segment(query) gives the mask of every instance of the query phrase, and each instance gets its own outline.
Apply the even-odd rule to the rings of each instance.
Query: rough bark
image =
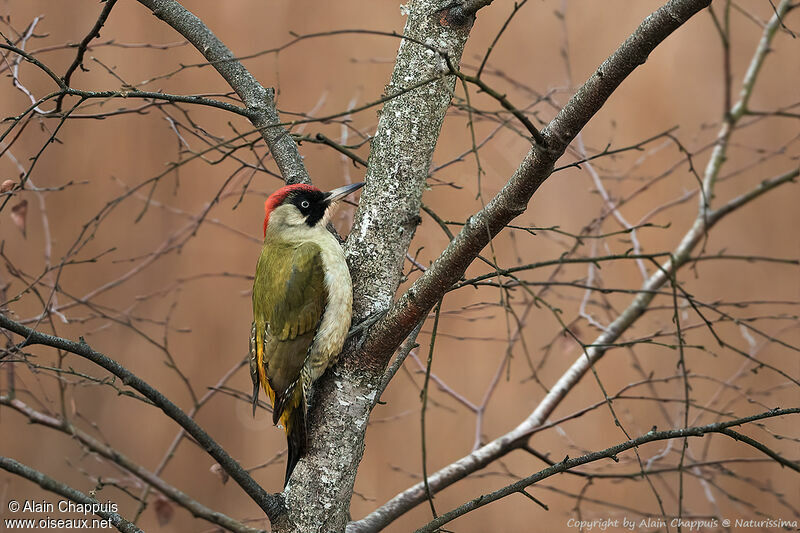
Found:
[[[501,191],[479,212],[469,218],[461,231],[425,273],[391,307],[386,317],[372,329],[363,349],[373,361],[371,365],[384,368],[394,350],[410,332],[419,319],[425,316],[449,287],[458,281],[469,265],[489,242],[489,238],[526,210],[532,195],[550,175],[554,165],[574,138],[604,104],[618,86],[640,65],[645,63],[650,53],[666,38],[695,14],[709,5],[711,0],[671,0],[647,17],[616,51],[605,60],[542,132],[547,147],[533,146]]]
[[[430,48],[409,40],[401,40],[393,74],[384,94],[391,95],[432,78],[439,79],[387,101],[382,111],[377,131],[372,142],[364,188],[346,249],[354,284],[354,321],[376,312],[388,309],[399,282],[406,252],[419,222],[421,200],[434,150],[456,81],[455,76],[442,76],[448,70],[444,58],[436,50],[446,53],[454,64],[458,64],[471,27],[470,23],[459,26],[448,25],[442,14],[448,2],[419,0],[410,3],[404,35],[427,44]]]
[[[320,381],[310,419],[311,450],[300,464],[287,493],[288,520],[279,530],[343,530],[357,470],[363,451],[365,427],[383,369],[394,350],[463,272],[496,233],[525,210],[532,195],[547,178],[570,142],[632,71],[645,62],[652,50],[688,19],[709,4],[711,0],[672,0],[648,17],[632,35],[599,68],[544,131],[547,147],[533,146],[507,184],[483,210],[470,218],[462,231],[425,274],[393,305],[392,299],[398,285],[405,255],[419,219],[420,202],[430,162],[455,81],[448,76],[391,100],[385,105],[371,150],[365,188],[346,247],[354,283],[354,322],[389,308],[389,314],[371,332],[363,349],[346,348],[341,363]],[[446,51],[454,64],[458,64],[470,26],[452,27],[442,15],[445,5],[438,2],[412,2],[405,35]],[[387,95],[446,71],[439,53],[408,40],[402,42]],[[379,530],[399,515],[390,513],[381,515],[381,525],[369,524],[366,530]]]
[[[419,220],[420,205],[433,153],[455,84],[454,76],[442,76],[448,71],[441,54],[431,48],[445,52],[454,64],[458,64],[471,27],[471,19],[460,25],[449,24],[441,15],[449,2],[438,0],[418,0],[410,3],[404,35],[430,46],[407,39],[401,40],[393,73],[385,94],[390,95],[433,78],[431,82],[388,101],[382,110],[379,125],[371,146],[365,186],[351,233],[345,248],[354,283],[354,323],[374,313],[387,310],[399,284],[405,255]],[[367,422],[383,372],[383,366],[365,367],[363,358],[357,357],[352,343],[343,353],[341,363],[328,372],[318,383],[309,420],[309,451],[298,465],[286,492],[287,520],[278,527],[277,531],[344,531],[349,518],[349,507],[358,466],[362,456]]]

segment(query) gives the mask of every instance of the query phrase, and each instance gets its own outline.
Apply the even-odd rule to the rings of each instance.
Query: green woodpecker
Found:
[[[337,201],[364,185],[357,183],[326,192],[305,184],[285,186],[273,193],[265,202],[264,245],[257,263],[253,291],[253,319],[250,342],[250,369],[253,382],[253,413],[257,405],[259,385],[265,389],[273,406],[273,423],[282,425],[289,441],[285,487],[296,464],[306,448],[306,417],[310,387],[335,360],[341,350],[350,326],[352,314],[352,283],[342,248],[337,240],[325,227]]]

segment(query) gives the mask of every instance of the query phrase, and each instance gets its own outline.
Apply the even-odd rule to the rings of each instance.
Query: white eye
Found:
[[[303,200],[300,205],[301,207],[301,208],[305,209],[309,208],[310,205],[308,201],[307,200]]]

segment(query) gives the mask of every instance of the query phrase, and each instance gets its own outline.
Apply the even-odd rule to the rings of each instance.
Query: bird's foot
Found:
[[[357,343],[357,349],[360,349],[366,338],[365,332],[369,329],[386,315],[388,311],[383,309],[382,311],[378,311],[370,315],[354,326],[349,331],[347,335],[348,339],[357,335],[361,335]]]

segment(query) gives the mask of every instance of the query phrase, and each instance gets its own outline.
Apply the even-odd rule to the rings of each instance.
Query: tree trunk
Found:
[[[433,154],[456,81],[455,76],[444,76],[448,69],[440,51],[446,53],[454,65],[458,65],[474,18],[459,19],[457,24],[448,17],[447,1],[417,0],[410,3],[404,34],[408,39],[401,40],[394,70],[385,95],[403,93],[387,102],[383,109],[376,134],[372,141],[365,186],[352,230],[345,247],[354,283],[354,324],[375,313],[387,310],[399,284],[405,255],[419,221],[421,200]],[[318,381],[309,418],[309,450],[298,464],[285,494],[287,513],[274,530],[284,532],[343,531],[349,519],[349,507],[358,466],[363,454],[366,426],[384,369],[382,365],[365,365],[364,360],[375,360],[359,354],[355,342],[350,342],[343,352],[340,363]]]

